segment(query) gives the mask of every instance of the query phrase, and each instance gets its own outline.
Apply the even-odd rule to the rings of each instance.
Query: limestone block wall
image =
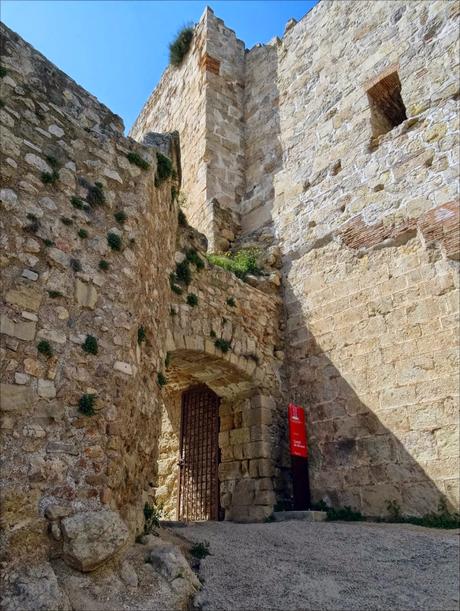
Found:
[[[235,226],[239,226],[239,210],[244,187],[243,140],[244,43],[207,7],[195,29],[194,37],[189,51],[180,67],[168,67],[159,83],[141,112],[129,134],[140,142],[149,131],[161,132],[179,130],[181,144],[183,180],[182,189],[188,216],[192,225],[205,234],[208,239],[210,250],[227,250],[229,242],[235,238]],[[215,197],[221,208],[230,213],[229,222],[224,221],[212,202]]]
[[[48,530],[47,514],[66,515],[109,508],[120,513],[133,534],[142,530],[144,502],[158,502],[166,485],[168,509],[175,503],[174,465],[170,452],[178,422],[174,416],[165,422],[164,413],[173,413],[181,390],[197,380],[203,381],[221,395],[226,437],[222,471],[222,501],[230,519],[261,519],[271,513],[283,477],[277,433],[282,414],[280,379],[280,302],[219,268],[193,269],[191,284],[180,295],[171,289],[171,274],[192,250],[205,251],[206,240],[189,227],[178,229],[178,209],[171,192],[180,186],[171,179],[156,187],[156,149],[123,136],[121,121],[10,30],[2,26],[3,43],[0,117],[2,142],[0,187],[3,299],[1,315],[2,364],[1,409],[2,444],[1,487],[2,559],[12,564],[47,556],[52,545],[60,546],[61,529]],[[127,158],[134,151],[150,165],[143,170]],[[214,345],[217,337],[230,342],[227,354]],[[187,304],[186,296],[193,291],[199,299],[195,308]],[[91,400],[94,413],[81,411]],[[169,150],[172,159],[178,160],[178,150]]]
[[[207,99],[206,110],[206,151],[207,175],[207,199],[216,198],[224,209],[233,211],[235,218],[239,219],[241,199],[243,195],[244,181],[243,100],[244,86],[245,44],[208,8],[206,13],[207,29],[206,50],[207,80],[206,95]],[[218,233],[214,227],[214,234]]]
[[[1,319],[2,384],[1,389],[2,424],[1,509],[3,559],[21,561],[26,555],[28,561],[47,550],[49,540],[43,515],[48,505],[59,504],[69,513],[106,507],[118,510],[134,530],[142,524],[142,502],[151,495],[158,449],[160,391],[156,374],[163,367],[170,292],[167,266],[174,256],[178,213],[171,201],[171,183],[155,188],[156,152],[122,136],[122,122],[11,31],[2,26],[2,65],[7,70],[1,81],[1,220],[3,301]],[[94,416],[85,415],[78,409],[82,395],[95,395]],[[151,164],[147,171],[129,163],[127,154],[133,150]],[[110,232],[121,238],[121,250],[110,250],[107,237]],[[97,340],[97,354],[82,349],[88,335]],[[125,223],[117,222],[113,213],[124,212]],[[138,330],[145,329],[145,342],[138,343]],[[42,341],[51,354],[42,354],[37,348]]]
[[[274,196],[274,175],[283,167],[283,156],[280,139],[279,110],[280,99],[277,84],[278,56],[278,48],[282,41],[276,38],[266,45],[258,45],[246,53],[245,62],[244,132],[245,180],[245,192],[241,207],[241,216],[242,234],[247,235],[262,228],[271,228]]]
[[[284,168],[274,175],[273,221],[284,257],[283,278],[286,311],[288,358],[286,366],[292,397],[306,406],[311,449],[311,474],[314,499],[327,498],[334,504],[349,504],[369,514],[384,513],[386,500],[397,500],[403,511],[414,514],[436,509],[440,496],[458,507],[458,251],[458,6],[448,2],[323,2],[287,33],[278,49],[279,130]],[[399,74],[407,119],[386,134],[373,138],[370,103],[366,90],[394,70]]]
[[[244,95],[231,109],[242,103],[244,191],[240,206],[242,230],[236,244],[279,244],[282,254],[287,350],[284,371],[291,398],[307,406],[311,448],[312,491],[316,500],[325,497],[333,504],[350,504],[370,514],[385,513],[387,500],[397,500],[403,511],[415,513],[436,509],[440,496],[458,506],[458,424],[456,417],[458,394],[456,351],[459,343],[454,321],[458,302],[458,67],[458,5],[447,2],[367,2],[323,0],[297,24],[289,22],[284,37],[246,52],[244,62]],[[234,74],[239,74],[239,55],[227,30],[208,10],[206,40],[218,35],[223,55],[234,62]],[[226,126],[228,119],[220,106],[221,98],[210,98],[206,108],[205,147],[215,139],[214,121]],[[379,109],[379,103],[401,114],[394,129]],[[400,83],[401,102],[388,92],[389,83]],[[220,70],[218,62],[206,61],[212,75]],[[208,219],[216,215],[204,206]]]
[[[206,231],[208,222],[204,206],[206,199],[206,166],[205,159],[206,141],[205,137],[206,123],[206,71],[203,67],[202,62],[205,51],[206,37],[206,19],[202,19],[196,27],[190,50],[179,67],[168,67],[130,131],[130,137],[142,142],[149,132],[166,132],[179,131],[181,152],[182,180],[181,190],[186,199],[185,205],[190,222],[202,231]]]
[[[225,271],[206,262],[192,229],[179,233],[175,261],[182,262],[193,247],[205,265],[202,270],[190,262],[191,280],[189,285],[181,284],[182,294],[171,292],[171,321],[166,347],[168,352],[162,423],[162,434],[158,473],[157,501],[164,505],[167,517],[174,518],[176,509],[180,424],[180,395],[182,390],[194,384],[205,383],[221,398],[219,447],[221,454],[219,473],[221,505],[225,511],[225,518],[243,521],[262,519],[270,514],[277,499],[284,494],[286,475],[286,448],[282,441],[286,411],[280,376],[282,361],[281,301],[279,297],[265,294]],[[228,342],[229,348],[226,353],[219,346],[219,339]],[[197,305],[190,305],[186,300],[191,294],[197,297]]]

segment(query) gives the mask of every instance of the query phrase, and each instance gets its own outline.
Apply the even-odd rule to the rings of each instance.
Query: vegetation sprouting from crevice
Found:
[[[193,37],[194,28],[190,25],[185,25],[178,33],[173,41],[169,45],[169,61],[172,66],[179,67],[190,48]]]

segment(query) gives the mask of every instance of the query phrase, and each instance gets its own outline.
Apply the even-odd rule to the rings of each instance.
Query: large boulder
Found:
[[[104,510],[76,514],[62,520],[61,527],[64,539],[63,549],[65,561],[71,566],[83,572],[92,571],[113,556],[125,546],[128,541],[129,533],[127,526],[116,512]]]

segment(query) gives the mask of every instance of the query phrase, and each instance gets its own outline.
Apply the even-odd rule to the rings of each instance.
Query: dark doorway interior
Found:
[[[199,385],[186,390],[182,396],[180,443],[180,459],[178,509],[178,519],[186,521],[215,520],[219,519],[219,486],[218,475],[219,453],[218,441],[219,427],[219,397],[205,385]]]

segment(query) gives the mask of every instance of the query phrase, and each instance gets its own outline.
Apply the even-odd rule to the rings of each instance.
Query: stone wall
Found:
[[[183,179],[182,189],[188,216],[191,224],[206,235],[211,250],[227,250],[229,241],[235,239],[235,226],[239,225],[239,206],[243,193],[243,101],[244,79],[244,43],[207,7],[196,27],[190,50],[179,67],[168,67],[131,130],[130,135],[140,142],[149,131],[162,132],[178,130],[181,142]],[[229,217],[223,222],[219,207],[228,212]]]
[[[130,132],[130,136],[139,141],[143,141],[150,132],[166,132],[179,131],[182,162],[182,190],[189,221],[201,231],[206,232],[208,220],[204,205],[206,198],[206,165],[204,160],[206,147],[206,71],[202,66],[202,59],[205,52],[206,30],[206,19],[202,19],[195,29],[190,49],[179,67],[168,66],[158,85],[146,103]]]
[[[190,263],[190,284],[180,283],[174,284],[182,293],[172,292],[171,323],[166,346],[168,353],[166,375],[168,382],[165,388],[165,408],[163,412],[162,428],[167,434],[160,442],[163,448],[160,455],[158,501],[164,504],[168,517],[176,517],[177,465],[179,455],[180,395],[183,390],[195,384],[205,384],[221,398],[219,447],[221,451],[221,463],[219,469],[221,504],[225,512],[225,518],[243,521],[265,518],[270,514],[276,499],[284,494],[286,477],[285,448],[281,442],[285,406],[283,401],[280,374],[283,341],[280,326],[281,301],[278,296],[264,293],[218,267],[209,264],[204,257],[196,232],[190,228],[179,234],[175,259],[181,265],[186,259],[186,254],[192,252],[197,253],[202,263],[198,268],[195,263]],[[229,343],[229,349],[226,353],[219,345],[219,339]],[[192,295],[197,298],[196,305],[190,305],[187,298]]]
[[[284,373],[291,397],[306,406],[311,447],[311,470],[313,499],[327,498],[333,504],[349,504],[371,514],[384,513],[386,500],[397,500],[405,512],[419,513],[436,508],[440,496],[458,507],[458,423],[455,415],[458,398],[457,361],[458,335],[454,325],[458,301],[458,49],[458,4],[449,2],[368,2],[323,0],[298,23],[291,19],[283,37],[244,53],[244,96],[226,99],[228,112],[219,105],[223,97],[206,105],[205,148],[215,141],[217,118],[222,129],[229,124],[229,115],[243,116],[243,138],[230,153],[242,156],[244,193],[241,202],[241,231],[222,248],[252,244],[279,246],[282,253],[287,348]],[[216,33],[220,36],[219,56],[234,62],[233,74],[240,78],[240,61],[232,34],[208,10],[203,18],[209,24],[205,37],[215,44]],[[199,204],[210,219],[215,215],[204,203],[217,196],[219,186],[207,180],[207,196]],[[219,71],[218,62],[208,61],[212,74]],[[215,158],[209,159],[208,176],[216,166]],[[235,187],[241,183],[237,172]]]
[[[315,501],[325,496],[334,504],[349,504],[369,514],[385,513],[385,501],[395,498],[405,512],[418,513],[436,509],[440,496],[458,506],[458,275],[458,81],[458,6],[452,3],[358,2],[323,2],[285,35],[278,52],[279,119],[284,168],[274,176],[273,220],[284,256],[283,278],[287,321],[288,379],[293,398],[306,405],[311,448],[311,476]],[[395,69],[399,75],[408,119],[374,140],[368,89]]]
[[[156,152],[121,136],[122,122],[13,33],[2,26],[3,51],[2,62],[8,73],[1,79],[2,168],[2,274],[5,304],[2,309],[2,426],[3,430],[2,515],[6,550],[13,549],[16,558],[46,549],[46,525],[42,515],[48,505],[61,504],[71,512],[108,506],[118,510],[134,528],[141,522],[140,508],[157,458],[159,389],[155,376],[164,360],[169,290],[167,266],[174,257],[177,212],[171,201],[170,184],[155,188]],[[78,410],[82,395],[95,395],[95,416],[86,416]],[[143,170],[128,161],[127,154],[134,151],[150,163],[150,169]],[[97,339],[97,354],[86,352],[82,347],[88,335]],[[110,232],[121,239],[121,251],[111,250],[108,242]],[[146,342],[138,344],[138,328],[145,327]],[[117,222],[113,214],[123,211],[125,223]],[[150,237],[161,234],[161,242]]]
[[[242,234],[246,235],[263,228],[269,229],[272,225],[272,212],[274,197],[274,175],[282,168],[283,160],[280,138],[279,111],[280,98],[277,86],[278,48],[282,41],[276,38],[266,45],[257,45],[246,54],[245,63],[244,135],[245,175],[245,192],[241,208]]]
[[[121,121],[10,30],[2,26],[1,133],[2,274],[4,294],[1,316],[2,350],[1,423],[3,436],[1,478],[3,559],[12,563],[47,556],[51,545],[62,544],[62,533],[54,520],[92,510],[95,521],[104,508],[120,514],[133,535],[143,528],[143,505],[161,500],[161,488],[174,481],[177,446],[177,418],[164,419],[164,413],[173,414],[181,390],[198,381],[205,382],[223,398],[222,408],[227,418],[222,444],[232,468],[222,466],[222,497],[229,519],[260,519],[271,512],[282,477],[276,444],[280,402],[280,301],[219,268],[212,268],[205,259],[206,239],[189,226],[178,226],[178,206],[172,195],[181,185],[172,177],[159,184],[156,174],[157,149],[123,137]],[[181,176],[176,137],[155,135],[147,138],[175,161],[176,176]],[[173,286],[172,275],[191,252],[202,261],[203,270],[190,263],[191,283]],[[260,427],[260,402],[271,414]],[[230,342],[226,354],[215,344],[217,337]],[[175,504],[175,489],[169,487],[168,509]],[[235,490],[238,478],[247,480],[244,492]],[[191,292],[199,299],[194,307],[185,301]],[[242,398],[248,399],[243,418]],[[139,158],[149,165],[139,168]]]

